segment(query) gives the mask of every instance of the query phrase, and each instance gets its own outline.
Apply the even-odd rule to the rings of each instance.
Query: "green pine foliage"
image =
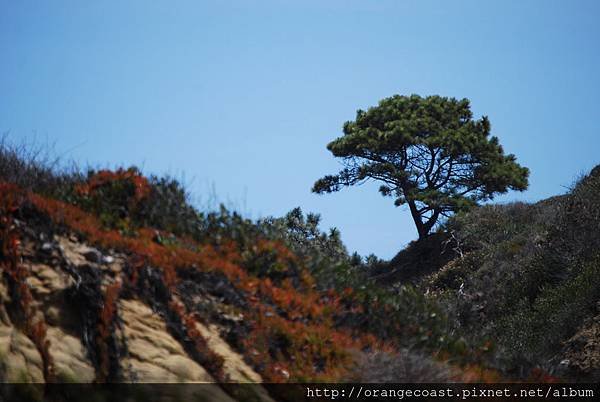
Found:
[[[344,187],[360,184],[368,180],[374,180],[381,183],[380,191],[383,196],[393,197],[396,206],[408,204],[420,238],[427,236],[441,217],[447,216],[493,197],[510,189],[523,191],[528,185],[528,169],[520,166],[512,154],[505,155],[497,137],[490,136],[491,124],[485,116],[477,120],[473,118],[469,100],[436,96],[422,97],[417,95],[405,96],[396,95],[380,101],[378,106],[356,112],[356,119],[345,123],[343,127],[344,135],[329,143],[327,147],[335,157],[340,158],[344,167],[338,174],[325,176],[314,184],[313,191],[317,193],[328,193],[337,191]]]

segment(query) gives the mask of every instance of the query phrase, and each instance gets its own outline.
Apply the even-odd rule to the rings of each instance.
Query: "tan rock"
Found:
[[[54,292],[62,290],[68,287],[73,283],[73,279],[70,276],[44,264],[31,264],[31,274],[41,282],[42,286],[50,292]]]
[[[66,333],[61,328],[49,326],[47,330],[46,339],[50,341],[50,346],[49,350],[52,357],[53,358],[58,381],[86,383],[92,382],[95,378],[95,370],[88,358],[84,346],[78,338]]]
[[[63,256],[72,264],[76,266],[86,266],[90,265],[98,267],[104,270],[112,271],[115,274],[120,274],[124,267],[126,258],[121,254],[117,253],[114,255],[104,256],[100,259],[103,261],[97,263],[92,261],[88,258],[86,258],[86,254],[97,252],[97,249],[90,247],[83,243],[78,243],[69,238],[57,236],[57,240],[62,250]]]
[[[80,266],[85,265],[89,263],[84,256],[85,253],[90,251],[91,248],[81,243],[74,242],[72,239],[60,236],[56,238],[63,252],[64,257],[72,264],[76,266]]]
[[[13,327],[8,325],[0,325],[0,364],[2,368],[2,382],[20,383],[24,382],[39,383],[44,383],[42,358],[35,346],[27,336]]]
[[[123,321],[123,331],[130,355],[122,360],[122,366],[126,378],[132,378],[139,382],[214,382],[214,380],[206,370],[193,360],[189,358],[181,345],[169,333],[163,320],[146,305],[136,300],[120,300],[119,305],[120,315]]]
[[[224,370],[230,381],[235,382],[247,382],[258,383],[262,382],[261,376],[257,373],[244,361],[242,356],[231,348],[229,344],[222,339],[218,331],[218,327],[214,325],[206,326],[197,322],[197,328],[207,341],[209,348],[224,358]]]
[[[164,320],[148,306],[137,300],[119,300],[118,313],[122,324],[116,331],[117,338],[122,339],[127,347],[127,354],[121,358],[120,363],[125,381],[144,383],[208,383],[198,387],[171,388],[186,393],[183,398],[178,394],[163,400],[190,400],[233,401],[202,366],[189,356],[180,342],[171,335]],[[33,245],[27,254],[23,254],[26,266],[30,273],[26,280],[35,299],[32,303],[35,321],[43,319],[47,326],[46,338],[50,343],[49,349],[53,362],[58,381],[87,383],[94,381],[97,373],[80,338],[67,330],[78,328],[77,316],[69,321],[70,311],[61,292],[74,284],[74,279],[60,268],[46,265],[50,259],[38,259]],[[4,306],[10,299],[5,283],[0,280],[0,381],[19,382],[43,382],[43,361],[34,344],[21,332],[14,328]],[[101,268],[103,272],[102,285],[103,292],[108,283],[121,280],[119,275],[125,265],[126,258],[123,254],[111,253],[111,258],[104,258],[99,262],[93,262],[85,254],[96,250],[72,237],[59,236],[55,238],[61,249],[53,248],[55,254],[60,252],[75,269]],[[233,382],[261,383],[263,379],[220,336],[217,326],[197,324],[199,330],[206,338],[210,348],[224,358],[224,370],[228,379]],[[272,401],[267,393],[261,386],[252,391],[254,399]]]

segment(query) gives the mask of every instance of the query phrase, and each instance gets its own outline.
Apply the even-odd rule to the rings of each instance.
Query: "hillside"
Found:
[[[495,340],[494,365],[513,376],[522,376],[536,367],[560,377],[588,381],[598,381],[600,374],[597,324],[600,303],[600,167],[596,167],[590,174],[581,178],[568,193],[532,204],[519,203],[481,207],[451,220],[445,228],[451,234],[454,251],[461,255],[422,282],[421,287],[432,294],[446,309],[459,331],[474,338]]]
[[[225,209],[208,213],[193,209],[179,183],[169,178],[145,177],[136,169],[60,173],[4,147],[0,159],[0,217],[2,282],[0,288],[0,376],[4,382],[214,382],[209,399],[248,400],[249,395],[238,395],[225,383],[332,382],[347,381],[392,382],[599,379],[598,321],[599,281],[600,169],[583,178],[568,194],[534,204],[493,205],[475,208],[466,214],[454,217],[425,242],[413,243],[389,263],[348,254],[335,229],[326,234],[318,229],[318,217],[295,209],[284,217],[251,221]],[[255,386],[252,399],[286,399]]]

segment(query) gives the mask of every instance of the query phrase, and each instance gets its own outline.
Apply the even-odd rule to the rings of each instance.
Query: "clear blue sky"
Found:
[[[320,196],[309,193],[314,180],[335,171],[340,167],[324,146],[341,133],[342,122],[354,118],[356,109],[372,106],[381,98],[396,94],[443,95],[471,99],[475,115],[489,115],[494,135],[532,171],[529,191],[499,197],[497,201],[522,200],[533,201],[565,191],[576,175],[600,163],[600,23],[600,1],[549,1],[399,1],[54,1],[0,0],[0,132],[8,132],[12,141],[52,142],[60,155],[94,165],[142,165],[145,172],[185,174],[195,195],[202,197],[213,182],[221,200],[230,200],[250,216],[280,215],[296,206],[322,214],[324,227],[337,226],[350,250],[388,258],[417,236],[408,213],[377,194],[375,185],[347,189],[337,194]]]

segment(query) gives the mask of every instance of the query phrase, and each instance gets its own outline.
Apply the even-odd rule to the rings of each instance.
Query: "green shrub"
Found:
[[[578,275],[558,285],[542,289],[535,302],[530,303],[526,300],[521,300],[516,309],[515,313],[502,318],[495,326],[497,332],[500,336],[500,342],[506,350],[506,358],[511,366],[525,365],[534,366],[546,361],[560,350],[561,343],[573,335],[585,319],[595,312],[597,302],[600,297],[600,257],[593,262],[587,264]]]
[[[600,168],[596,168],[591,174],[579,180],[569,193],[533,204],[516,203],[505,205],[484,206],[456,216],[448,221],[444,228],[452,235],[453,246],[463,255],[432,276],[425,286],[435,292],[456,331],[473,343],[491,339],[497,344],[495,360],[499,367],[514,373],[523,373],[535,366],[543,366],[551,370],[549,359],[560,351],[561,343],[572,336],[585,319],[594,313],[595,304],[600,297],[600,259],[596,256],[600,245]]]
[[[180,236],[186,236],[197,237],[199,232],[202,228],[202,221],[199,212],[191,203],[189,195],[179,181],[170,177],[158,177],[153,175],[149,179],[150,192],[141,204],[135,218],[140,226],[151,227],[173,233]]]

